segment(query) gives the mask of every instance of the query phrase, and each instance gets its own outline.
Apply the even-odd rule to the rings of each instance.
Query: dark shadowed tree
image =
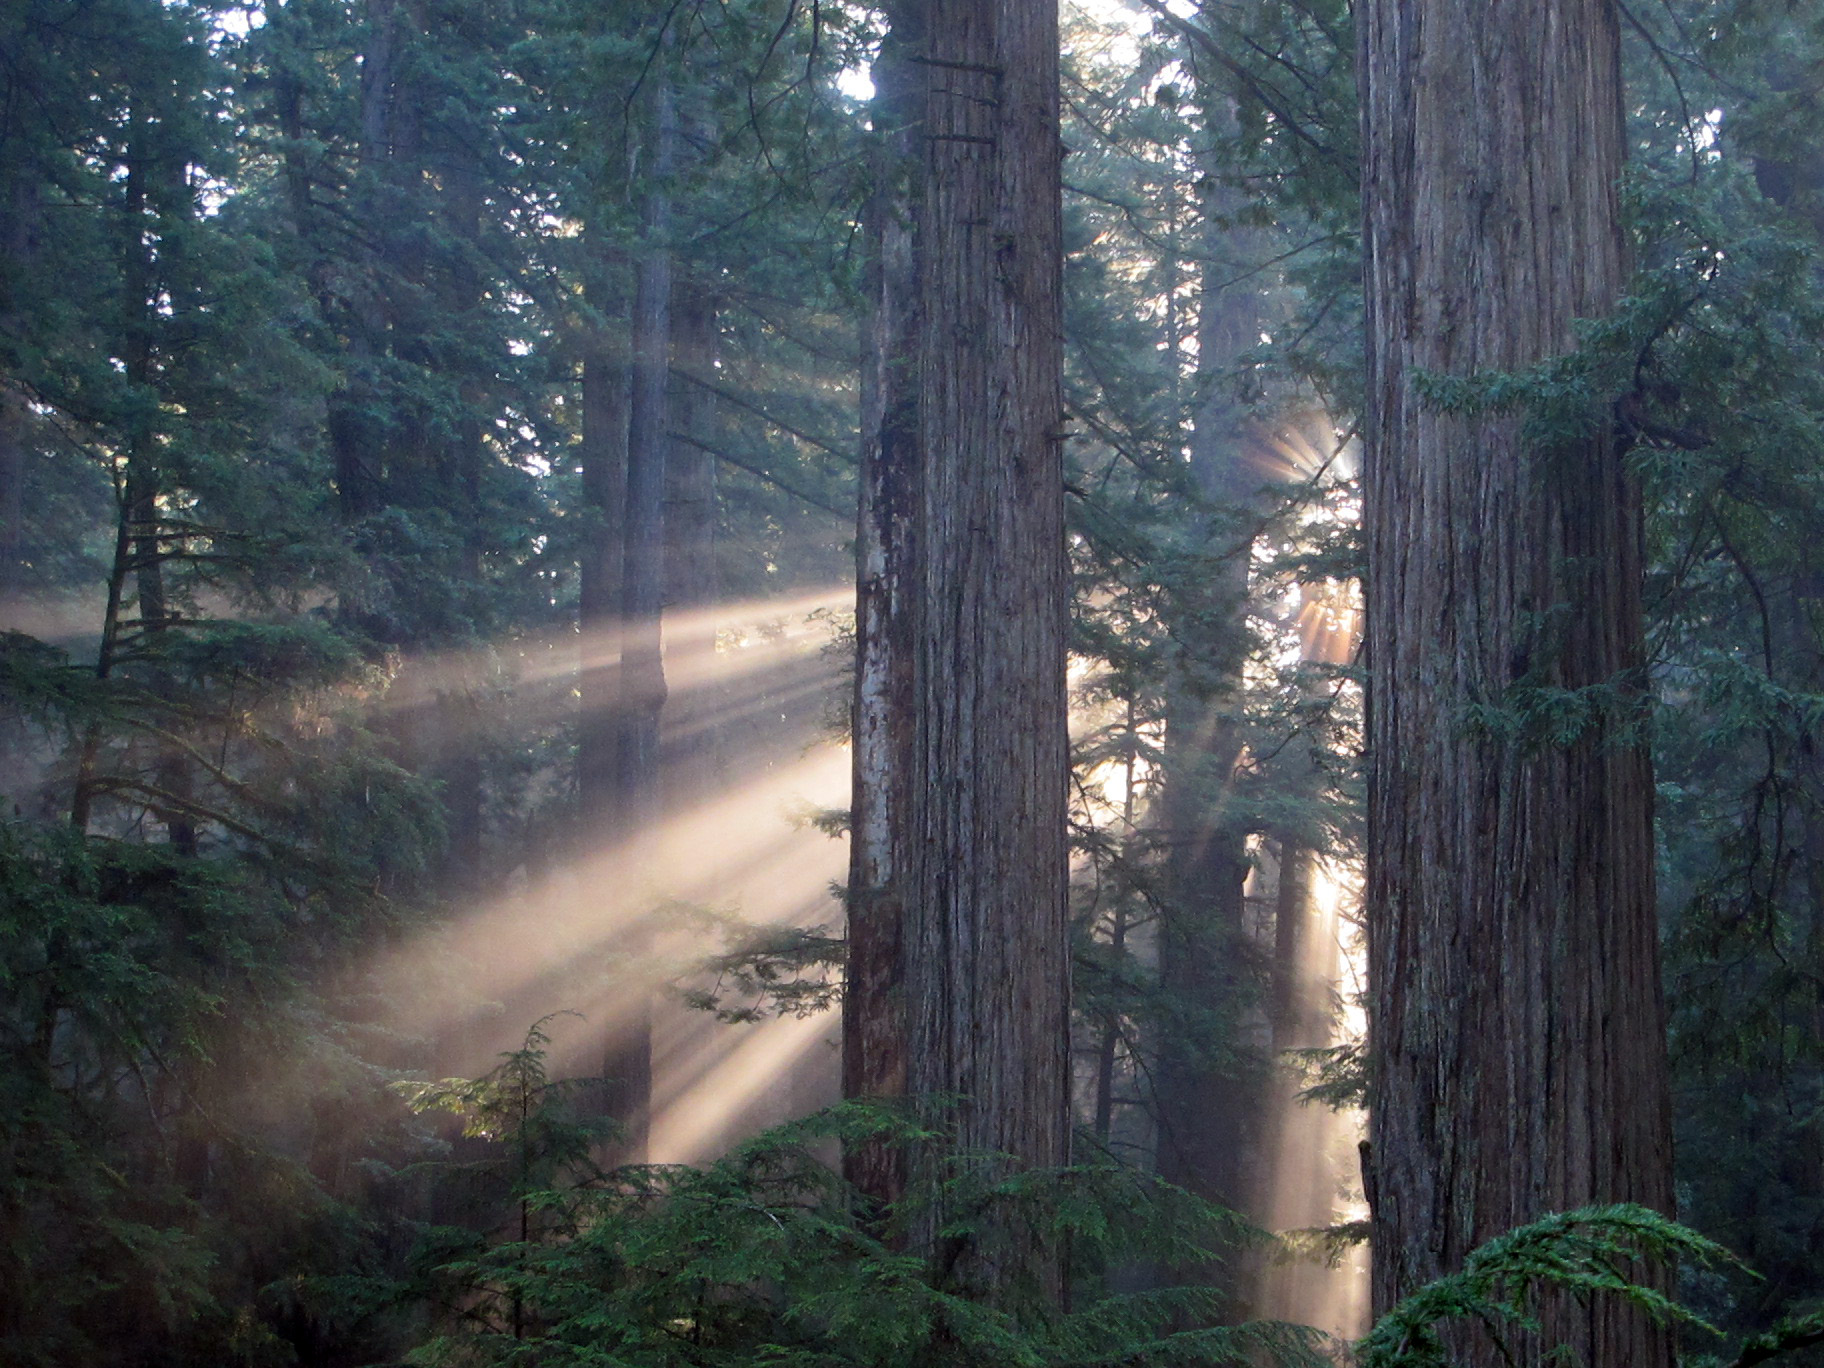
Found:
[[[1256,342],[1264,319],[1257,285],[1234,265],[1244,239],[1231,224],[1240,196],[1205,165],[1197,338],[1203,391],[1194,407],[1187,455],[1196,491],[1219,516],[1202,519],[1210,560],[1176,606],[1173,637],[1178,647],[1167,692],[1163,796],[1159,812],[1166,845],[1168,898],[1159,929],[1161,986],[1168,995],[1221,1021],[1220,1045],[1205,1031],[1171,1030],[1161,1034],[1156,1067],[1159,1171],[1168,1180],[1203,1198],[1240,1210],[1248,1208],[1253,1128],[1260,1109],[1261,1060],[1252,1057],[1238,1024],[1253,973],[1243,894],[1250,870],[1250,815],[1237,783],[1247,748],[1242,705],[1247,654],[1250,560],[1259,524],[1260,463],[1246,452],[1249,416],[1226,374],[1238,355]],[[1204,126],[1229,137],[1234,111],[1213,81],[1200,87]]]
[[[1611,1200],[1671,1209],[1669,1111],[1653,903],[1652,787],[1643,716],[1639,496],[1599,403],[1548,423],[1487,402],[1473,377],[1529,371],[1576,347],[1576,321],[1609,311],[1625,279],[1617,185],[1624,150],[1617,7],[1609,0],[1555,0],[1522,9],[1442,0],[1374,0],[1360,9],[1369,363],[1366,490],[1370,761],[1368,915],[1373,1000],[1372,1153],[1367,1177],[1374,1222],[1376,1310],[1460,1263],[1478,1242],[1543,1214]],[[1671,1364],[1670,1338],[1632,1309],[1562,1301],[1548,1308],[1545,1334],[1593,1364]],[[1487,1339],[1465,1346],[1465,1363],[1507,1362]]]

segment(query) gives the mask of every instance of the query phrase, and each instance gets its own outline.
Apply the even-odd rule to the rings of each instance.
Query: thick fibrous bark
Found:
[[[949,1121],[956,1149],[1005,1154],[1024,1167],[1061,1164],[1067,1156],[1066,758],[1064,665],[1066,589],[1062,517],[1059,168],[1056,10],[1047,0],[934,0],[896,13],[902,30],[881,77],[903,95],[910,238],[881,221],[883,315],[876,322],[880,359],[870,403],[868,494],[878,501],[863,517],[862,705],[858,719],[857,843],[894,864],[857,869],[860,916],[899,919],[907,1089],[916,1096],[958,1099]],[[1004,1224],[965,1247],[943,1251],[951,1274],[965,1288],[991,1294],[1012,1280],[1054,1281],[1055,1264],[1039,1239]],[[890,964],[858,961],[850,1030],[894,1024],[890,1006],[867,999],[895,976]],[[864,750],[888,772],[869,775]]]
[[[929,10],[924,194],[918,217],[921,321],[917,374],[920,428],[914,688],[916,782],[909,787],[909,859],[904,887],[910,1088],[916,1096],[958,1096],[954,1141],[960,1150],[1008,1154],[1025,1166],[1057,1165],[1068,1158],[1067,1059],[1065,580],[1061,468],[1060,241],[1056,18],[1047,0],[936,0]],[[1004,1258],[1043,1257],[1009,1242]]]
[[[1575,346],[1574,320],[1608,310],[1624,279],[1616,185],[1624,149],[1614,0],[1553,0],[1491,7],[1477,0],[1371,0],[1360,10],[1369,367],[1366,494],[1370,760],[1368,908],[1374,1053],[1371,1170],[1377,1310],[1460,1261],[1481,1240],[1547,1212],[1620,1199],[1671,1209],[1669,1113],[1654,921],[1650,773],[1641,721],[1640,497],[1608,432],[1546,446],[1528,440],[1513,414],[1443,413],[1418,397],[1420,376],[1519,370]],[[1559,1305],[1548,1328],[1596,1365],[1671,1363],[1668,1336],[1615,1304]],[[1584,721],[1568,743],[1528,723],[1527,703],[1543,690],[1575,691]],[[1503,1361],[1484,1343],[1465,1361]]]

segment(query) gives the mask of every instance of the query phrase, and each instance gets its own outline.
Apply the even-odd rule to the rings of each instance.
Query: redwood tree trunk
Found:
[[[1575,346],[1574,320],[1606,312],[1625,278],[1616,186],[1624,155],[1617,17],[1614,0],[1554,0],[1490,6],[1479,0],[1366,0],[1360,13],[1369,367],[1366,493],[1370,759],[1368,909],[1374,1054],[1370,1166],[1377,1310],[1461,1261],[1478,1242],[1545,1213],[1605,1200],[1672,1208],[1668,1096],[1653,903],[1651,776],[1643,729],[1640,497],[1599,414],[1584,438],[1535,443],[1512,413],[1444,412],[1419,397],[1419,377],[1520,370]],[[1548,1330],[1596,1365],[1671,1364],[1669,1336],[1614,1304],[1554,1306]],[[1546,697],[1577,700],[1582,720],[1569,740],[1530,720]],[[1464,1361],[1497,1364],[1502,1356],[1481,1338]]]
[[[918,67],[908,59],[924,50],[925,0],[899,0],[886,11],[889,26],[874,70],[875,184],[867,209],[870,309],[862,368],[862,452],[858,514],[857,650],[845,997],[843,1005],[843,1092],[847,1098],[899,1098],[907,1091],[907,1058],[902,927],[908,787],[913,777],[912,624],[913,502],[917,488],[919,426],[915,367],[919,336],[914,214],[923,185],[924,129],[923,88]],[[863,1142],[845,1152],[845,1175],[871,1201],[884,1204],[900,1197],[905,1180],[903,1155],[892,1145]]]
[[[904,288],[877,323],[886,352],[871,405],[874,496],[904,499],[905,518],[886,545],[864,515],[863,581],[879,580],[903,617],[885,643],[863,638],[863,688],[881,687],[880,707],[900,698],[910,711],[881,716],[885,764],[911,767],[886,780],[897,808],[877,813],[867,792],[857,795],[857,823],[886,822],[883,849],[898,863],[881,883],[859,888],[876,917],[898,908],[908,1088],[915,1097],[956,1099],[942,1114],[955,1150],[1006,1155],[1020,1168],[1063,1164],[1068,1148],[1065,651],[1066,589],[1062,509],[1058,35],[1052,0],[933,0],[895,13],[903,28],[883,78],[904,83],[910,240],[887,237],[883,289]],[[1056,1250],[1009,1213],[990,1213],[977,1235],[936,1251],[955,1287],[994,1298],[1015,1285],[1056,1288]],[[868,1022],[881,1004],[856,1001],[850,1020]],[[850,991],[864,996],[879,985],[858,975]],[[923,1232],[928,1238],[949,1213],[938,1210]]]

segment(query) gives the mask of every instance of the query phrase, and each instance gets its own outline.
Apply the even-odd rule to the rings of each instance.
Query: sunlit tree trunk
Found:
[[[889,26],[874,72],[875,184],[866,213],[870,247],[862,384],[862,452],[857,543],[858,573],[850,863],[847,899],[848,953],[843,1011],[843,1087],[846,1098],[901,1098],[906,1091],[907,1047],[902,950],[903,880],[908,861],[907,788],[913,777],[912,560],[919,435],[916,378],[918,323],[913,221],[923,182],[924,131],[920,71],[908,58],[924,53],[925,0],[899,0],[887,10]],[[889,1203],[904,1190],[904,1155],[892,1144],[852,1145],[844,1159],[848,1177],[872,1202]]]
[[[1421,396],[1423,378],[1521,370],[1575,346],[1574,322],[1609,310],[1625,278],[1617,193],[1624,149],[1617,10],[1612,0],[1543,0],[1527,7],[1466,0],[1367,0],[1360,22],[1369,365],[1366,492],[1370,774],[1367,895],[1374,1050],[1370,1168],[1377,1310],[1461,1261],[1478,1242],[1546,1212],[1623,1199],[1671,1210],[1669,1111],[1654,915],[1650,769],[1644,732],[1640,496],[1600,412],[1583,435],[1533,442],[1513,413],[1446,412]],[[1603,1301],[1550,1307],[1547,1330],[1594,1365],[1670,1365],[1670,1337],[1638,1314]],[[1537,718],[1547,698],[1578,707],[1574,738],[1553,735]],[[1478,1330],[1464,1362],[1504,1362]]]
[[[1322,1037],[1321,994],[1328,985],[1314,981],[1306,972],[1309,946],[1312,882],[1315,860],[1312,850],[1290,835],[1279,842],[1274,922],[1275,932],[1268,1012],[1274,1058],[1281,1059],[1287,1050],[1314,1047],[1328,1043]]]
[[[870,507],[863,520],[864,614],[884,603],[862,640],[862,706],[857,749],[882,743],[856,804],[857,824],[885,823],[859,838],[897,863],[863,872],[861,916],[899,919],[907,1090],[916,1097],[958,1099],[941,1117],[956,1151],[1006,1155],[1019,1167],[1058,1165],[1068,1156],[1064,669],[1066,589],[1062,516],[1059,167],[1056,10],[1050,0],[937,0],[895,11],[900,33],[886,60],[890,136],[905,139],[884,173],[908,175],[909,238],[879,221],[875,392],[870,395],[868,495],[905,510]],[[944,1240],[936,1253],[945,1275],[971,1294],[998,1296],[1014,1285],[1055,1290],[1059,1254],[1036,1228],[1000,1212],[971,1240]],[[865,962],[852,983],[851,1023],[892,1025],[891,1004],[869,1001],[895,973]],[[923,1234],[932,1238],[946,1215],[940,1204]],[[885,809],[865,785],[885,780]]]
[[[1094,1061],[1091,1127],[1098,1144],[1107,1148],[1113,1136],[1116,1079],[1124,1024],[1123,1013],[1111,1008],[1097,1024]],[[1123,698],[1125,752],[1123,771],[1121,830],[1133,834],[1139,809],[1139,758],[1141,747],[1134,692],[1130,687]],[[1121,964],[1128,953],[1129,905],[1127,897],[1117,895],[1110,909],[1107,924],[1108,946],[1112,963]]]
[[[676,288],[672,313],[674,368],[671,402],[673,436],[668,457],[664,517],[665,653],[669,671],[688,676],[689,693],[667,705],[664,792],[667,813],[686,811],[713,797],[719,775],[722,696],[717,677],[717,625],[712,610],[719,591],[716,561],[717,497],[714,454],[715,397],[712,391],[677,374],[712,376],[717,354],[716,304],[700,282],[686,279]]]

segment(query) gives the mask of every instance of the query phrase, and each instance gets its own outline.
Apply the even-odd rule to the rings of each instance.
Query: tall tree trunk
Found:
[[[1323,1006],[1322,995],[1329,985],[1314,981],[1307,971],[1313,874],[1316,860],[1313,851],[1290,835],[1279,841],[1272,976],[1268,1009],[1274,1059],[1279,1062],[1287,1050],[1327,1045],[1321,1029]]]
[[[586,246],[586,301],[591,315],[586,324],[581,380],[581,444],[582,488],[588,526],[579,572],[579,613],[580,661],[577,772],[579,815],[577,838],[584,851],[610,839],[619,769],[619,633],[625,553],[623,535],[626,497],[628,414],[628,371],[622,329],[626,306],[619,253],[598,240],[603,231],[592,224]]]
[[[1248,1209],[1264,1060],[1251,1061],[1241,1026],[1258,968],[1244,919],[1249,827],[1234,788],[1243,747],[1239,718],[1247,644],[1246,614],[1253,533],[1243,523],[1262,482],[1259,467],[1245,459],[1243,407],[1229,391],[1224,373],[1256,340],[1261,324],[1260,299],[1251,285],[1235,283],[1236,230],[1226,225],[1236,197],[1208,166],[1197,339],[1203,393],[1194,411],[1189,474],[1213,511],[1203,530],[1216,566],[1183,603],[1168,691],[1161,809],[1169,900],[1159,923],[1161,985],[1170,1002],[1213,1023],[1202,1032],[1167,1030],[1157,1043],[1154,1092],[1158,1123],[1158,1169],[1162,1177],[1203,1198],[1237,1209]],[[1216,128],[1233,121],[1231,105],[1219,91],[1208,88],[1203,94],[1206,122]],[[1177,1270],[1180,1279],[1219,1280],[1225,1276],[1220,1266]],[[1221,1023],[1224,1040],[1209,1039],[1214,1023]]]
[[[443,876],[454,897],[479,898],[489,871],[484,845],[486,837],[484,744],[485,679],[478,672],[454,681],[437,701],[437,774],[443,785],[448,837]],[[431,359],[455,391],[455,413],[435,429],[440,435],[437,462],[460,533],[454,575],[473,602],[484,603],[483,552],[487,532],[482,487],[487,454],[481,424],[486,384],[483,371],[458,347],[443,347]],[[485,206],[479,131],[458,122],[443,129],[436,155],[444,176],[443,216],[453,245],[449,262],[440,274],[442,327],[463,336],[466,321],[483,328],[487,306],[486,282],[477,265],[484,228]]]
[[[844,1097],[892,1100],[906,1095],[908,1046],[903,961],[903,882],[908,862],[908,788],[914,777],[912,569],[919,467],[917,385],[919,322],[914,222],[923,188],[921,166],[926,148],[921,73],[911,59],[925,53],[925,0],[898,0],[886,11],[889,25],[875,69],[873,189],[866,211],[870,251],[867,284],[869,302],[862,371],[862,444],[857,535],[857,658],[852,719],[852,797],[842,1064]],[[897,1145],[860,1141],[845,1152],[845,1176],[873,1204],[894,1202],[904,1190],[905,1157]]]
[[[663,503],[670,432],[669,411],[672,269],[669,199],[676,129],[667,33],[661,36],[661,54],[650,79],[654,82],[649,163],[653,184],[647,193],[632,328],[620,641],[618,779],[615,816],[628,843],[628,859],[638,867],[646,864],[661,811],[659,729],[667,691],[662,653],[663,559]],[[650,1125],[652,1005],[644,983],[630,983],[605,1065],[611,1113],[623,1128],[617,1149],[623,1162],[644,1161]],[[636,961],[645,945],[637,930],[627,938]]]
[[[621,637],[622,732],[620,761],[622,816],[631,831],[657,820],[660,785],[658,742],[659,722],[666,696],[661,636],[664,578],[663,510],[670,431],[668,396],[670,369],[672,254],[666,237],[670,230],[669,179],[672,168],[675,118],[668,74],[655,71],[654,119],[649,172],[655,182],[647,197],[633,317]]]
[[[25,496],[28,432],[25,395],[16,378],[0,373],[0,613],[10,616],[14,597],[22,591],[26,579]],[[5,253],[13,279],[22,281],[34,268],[41,220],[40,195],[34,168],[22,158],[0,156],[0,249]],[[21,338],[24,318],[7,282],[0,285],[0,336]]]
[[[666,588],[665,655],[672,668],[688,673],[692,685],[684,709],[668,709],[667,726],[674,736],[665,753],[665,809],[673,814],[696,807],[714,796],[719,766],[719,718],[723,702],[715,678],[717,626],[711,611],[719,590],[716,562],[716,476],[714,455],[715,395],[686,376],[713,376],[718,351],[716,303],[701,281],[686,278],[676,291],[672,316],[674,381],[670,395],[673,435],[667,458],[663,565]]]
[[[1093,1077],[1092,1132],[1101,1146],[1108,1147],[1112,1137],[1115,1099],[1114,1092],[1123,1017],[1111,1008],[1099,1024]],[[1122,831],[1131,835],[1135,831],[1138,808],[1138,762],[1140,747],[1134,694],[1130,688],[1124,699],[1124,761],[1122,815]],[[1129,906],[1127,894],[1118,894],[1110,911],[1108,941],[1111,962],[1120,965],[1127,953]]]
[[[379,412],[383,403],[378,371],[385,344],[387,306],[382,278],[384,250],[357,240],[351,274],[355,281],[346,308],[342,387],[329,397],[327,422],[339,508],[344,520],[352,524],[377,512],[383,501],[385,438]],[[388,207],[381,191],[392,176],[397,153],[395,115],[401,104],[397,87],[405,9],[400,0],[366,0],[367,33],[362,57],[359,90],[359,143],[351,197],[363,222],[385,222]],[[308,198],[293,205],[301,220],[309,213]]]
[[[1371,1194],[1377,1311],[1461,1261],[1482,1240],[1550,1211],[1623,1200],[1672,1209],[1668,1093],[1654,916],[1650,765],[1644,737],[1640,498],[1601,416],[1585,439],[1533,443],[1516,415],[1444,411],[1420,397],[1420,377],[1518,371],[1575,346],[1574,320],[1606,312],[1623,282],[1624,248],[1616,195],[1624,148],[1617,10],[1612,0],[1545,0],[1522,8],[1462,0],[1367,0],[1360,12],[1369,366],[1366,491],[1370,770],[1367,895],[1373,1028]],[[1547,1330],[1594,1365],[1670,1365],[1670,1336],[1635,1311],[1604,1301],[1552,1305]],[[1580,691],[1585,722],[1568,742],[1528,720],[1542,691]],[[1484,1336],[1464,1362],[1502,1363]]]
[[[184,163],[159,137],[162,120],[137,109],[130,118],[122,215],[122,313],[120,331],[124,375],[130,387],[124,421],[125,493],[133,581],[137,602],[137,648],[157,658],[164,634],[176,618],[168,599],[165,577],[168,525],[160,505],[166,478],[160,462],[156,360],[158,277],[177,251],[167,215],[183,198]],[[198,833],[190,805],[190,764],[171,746],[161,745],[153,767],[155,784],[171,801],[155,807],[175,848],[185,856],[197,853]],[[155,666],[146,674],[149,691],[171,703],[175,687],[169,673]],[[148,224],[158,224],[158,238],[150,240]]]
[[[893,13],[902,30],[879,71],[889,90],[906,92],[905,115],[889,134],[907,139],[911,240],[881,232],[881,290],[903,289],[874,323],[881,355],[870,405],[870,495],[905,498],[906,523],[893,526],[890,508],[863,513],[863,584],[906,621],[877,645],[910,647],[904,656],[869,657],[877,643],[863,640],[863,705],[858,723],[879,725],[856,749],[879,741],[883,762],[908,766],[884,785],[897,810],[877,808],[878,794],[857,793],[857,824],[881,819],[892,831],[870,849],[898,861],[881,884],[877,867],[857,885],[869,918],[899,903],[908,1090],[916,1097],[957,1099],[941,1116],[955,1152],[1004,1155],[1017,1167],[1061,1165],[1068,1155],[1065,652],[1066,587],[1062,513],[1059,164],[1056,12],[1049,0],[934,0]],[[1007,1211],[992,1211],[969,1239],[946,1238],[935,1251],[944,1275],[972,1296],[1058,1290],[1059,1254],[1038,1227]],[[862,1025],[891,1021],[891,1005],[860,1001],[850,1019]],[[908,713],[875,713],[901,687]],[[921,1233],[932,1240],[948,1215],[939,1205]],[[859,975],[849,988],[858,997],[877,986]]]

